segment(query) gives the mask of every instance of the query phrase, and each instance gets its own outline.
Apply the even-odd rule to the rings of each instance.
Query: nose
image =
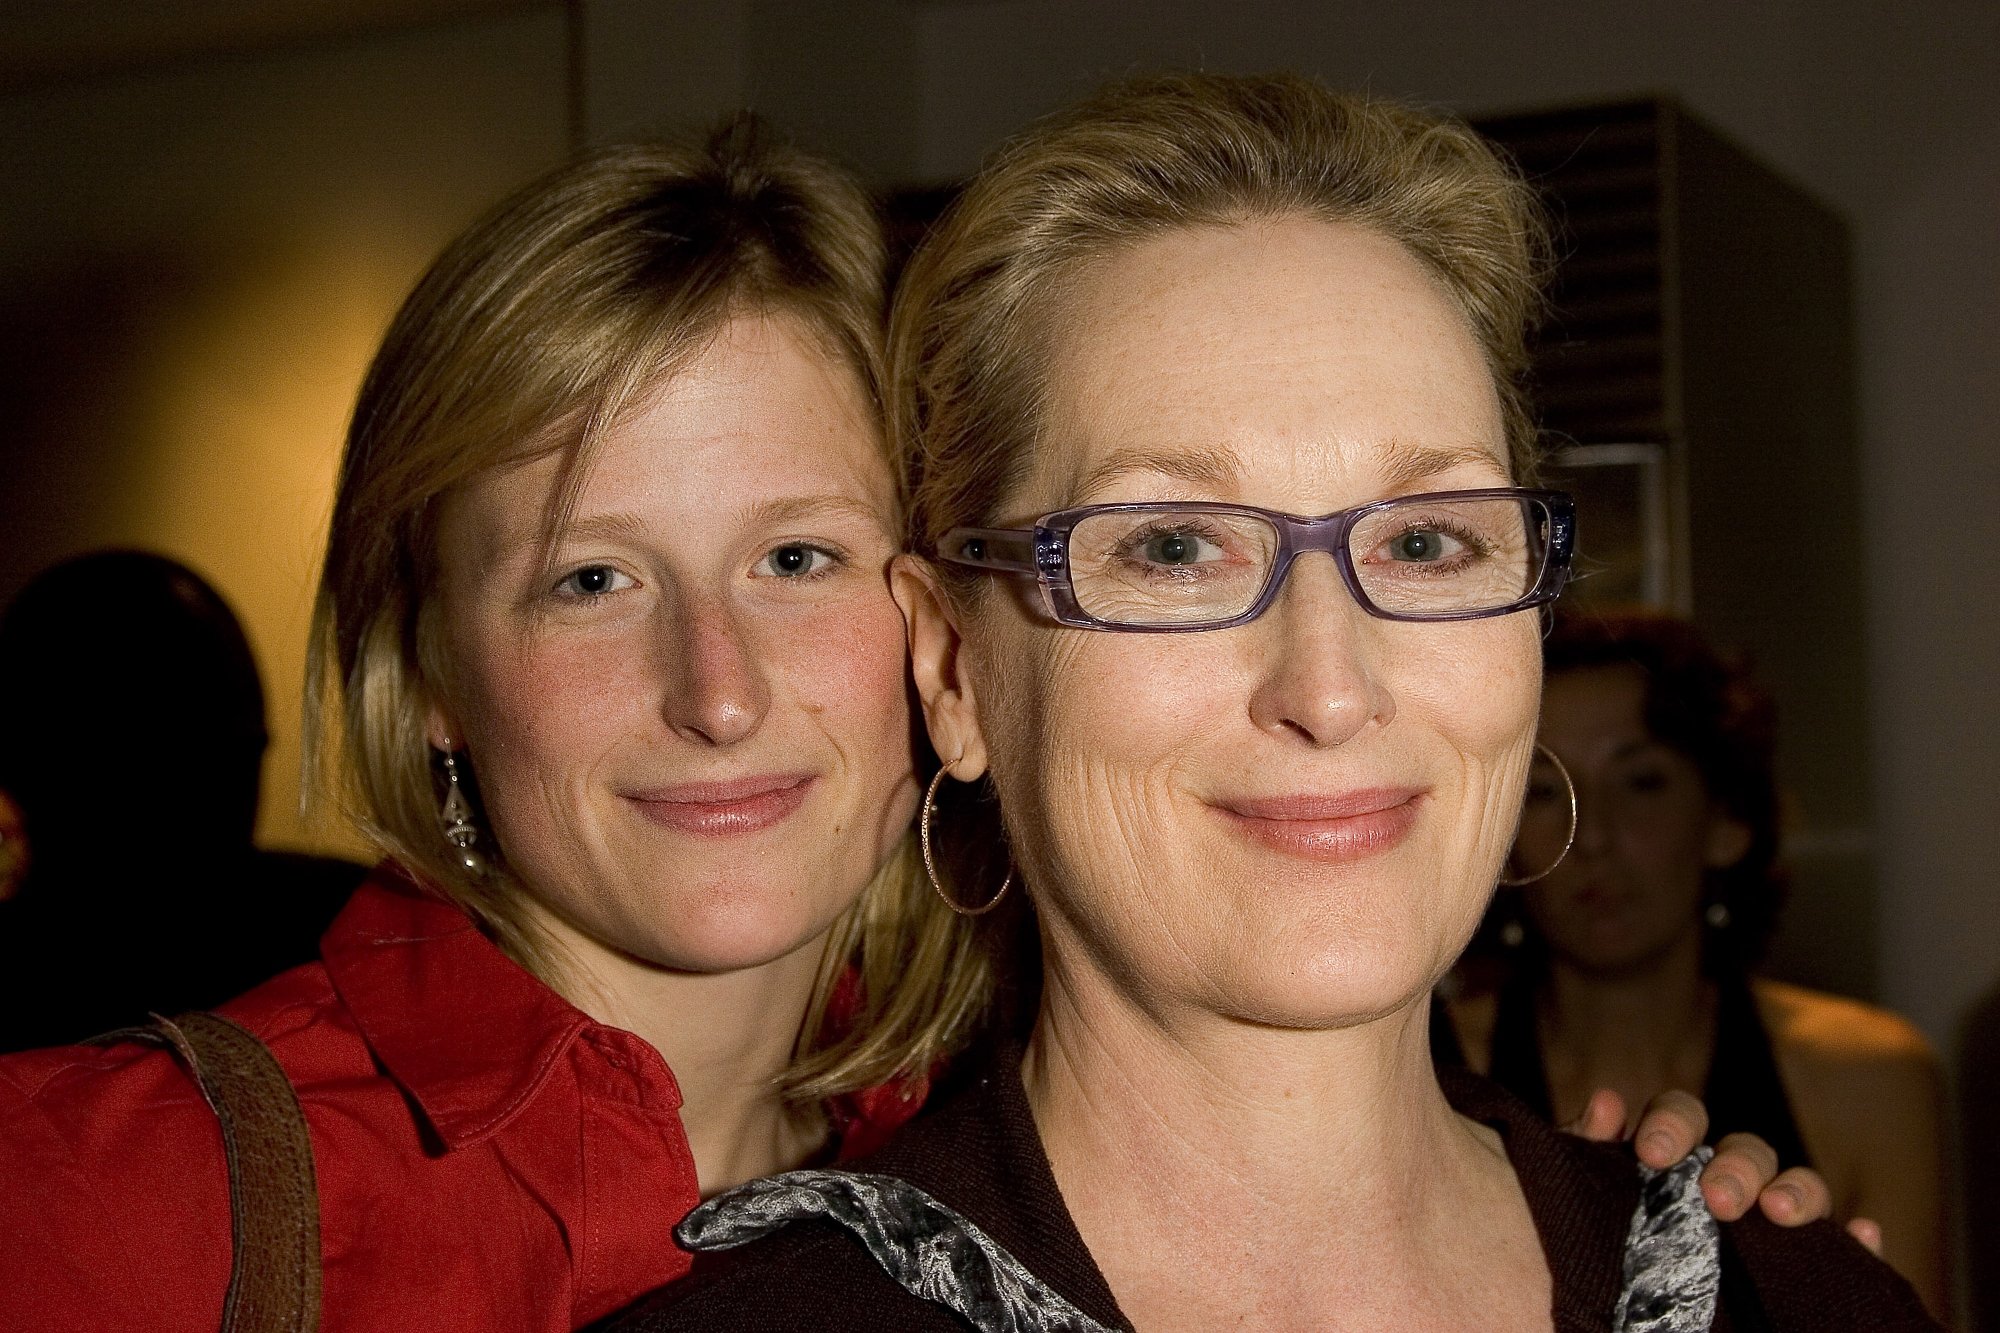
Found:
[[[1331,557],[1314,553],[1295,561],[1275,604],[1255,623],[1263,627],[1264,668],[1251,700],[1252,721],[1262,730],[1293,734],[1317,748],[1331,748],[1349,741],[1371,722],[1386,724],[1395,717],[1395,702],[1370,661],[1368,618],[1347,590]]]
[[[688,598],[666,613],[672,619],[661,635],[665,687],[662,705],[665,722],[684,738],[712,746],[732,745],[755,733],[769,710],[771,693],[759,650],[729,606],[718,601]]]

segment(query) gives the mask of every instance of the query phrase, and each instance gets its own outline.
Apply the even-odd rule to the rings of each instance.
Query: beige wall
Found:
[[[272,735],[258,835],[266,844],[355,848],[339,827],[304,825],[297,804],[299,705],[308,606],[342,432],[365,363],[399,299],[439,245],[492,199],[560,158],[566,144],[562,14],[551,9],[265,55],[214,59],[0,100],[0,171],[8,199],[0,214],[0,383],[10,403],[0,462],[0,598],[49,560],[106,543],[150,547],[185,561],[215,583],[243,617],[266,680]]]

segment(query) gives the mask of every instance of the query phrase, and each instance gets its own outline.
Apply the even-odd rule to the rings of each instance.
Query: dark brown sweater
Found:
[[[1085,1315],[1112,1329],[1131,1329],[1070,1217],[1042,1148],[1020,1079],[1018,1046],[1000,1046],[975,1075],[856,1169],[905,1179],[971,1221]],[[691,1275],[652,1295],[607,1327],[622,1333],[667,1333],[671,1330],[963,1333],[966,1326],[951,1311],[908,1294],[840,1225],[814,1219],[740,1248],[698,1256]],[[1590,1143],[1557,1132],[1497,1086],[1462,1071],[1443,1071],[1444,1090],[1455,1109],[1498,1130],[1522,1186],[1554,1280],[1553,1326],[1561,1333],[1608,1330],[1620,1288],[1624,1241],[1640,1187],[1628,1148]],[[1723,1227],[1722,1290],[1714,1328],[1728,1333],[1935,1330],[1907,1283],[1829,1222],[1781,1230],[1754,1211],[1749,1219]]]

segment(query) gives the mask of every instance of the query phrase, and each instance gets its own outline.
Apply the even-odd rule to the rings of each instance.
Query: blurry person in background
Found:
[[[137,551],[105,551],[57,564],[29,582],[0,618],[0,785],[19,809],[18,828],[0,813],[0,885],[18,876],[18,890],[0,913],[0,1051],[74,1041],[147,1017],[217,1004],[266,976],[314,957],[317,939],[364,872],[346,861],[257,850],[252,842],[266,742],[264,699],[255,661],[238,621],[222,598],[194,572],[166,557]]]
[[[1842,997],[1753,976],[1783,901],[1773,702],[1744,672],[1724,661],[1689,623],[1644,612],[1600,614],[1560,613],[1544,646],[1545,682],[1537,752],[1509,878],[1533,880],[1495,904],[1496,931],[1512,964],[1499,988],[1459,996],[1451,1008],[1469,1063],[1553,1118],[1577,1113],[1597,1088],[1614,1088],[1633,1106],[1665,1087],[1703,1089],[1714,1138],[1750,1131],[1777,1149],[1780,1166],[1812,1165],[1833,1187],[1836,1217],[1879,1221],[1885,1257],[1909,1278],[1935,1312],[1947,1309],[1941,1153],[1943,1096],[1939,1065],[1921,1035],[1898,1015]]]

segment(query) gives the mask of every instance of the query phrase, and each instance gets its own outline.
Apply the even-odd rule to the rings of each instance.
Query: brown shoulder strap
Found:
[[[221,1333],[316,1333],[320,1322],[321,1266],[318,1200],[308,1128],[288,1077],[263,1042],[235,1022],[212,1013],[194,1011],[171,1020],[155,1015],[152,1024],[109,1034],[99,1040],[140,1039],[168,1046],[186,1063],[220,1122],[228,1169],[232,1218],[233,1261]]]

